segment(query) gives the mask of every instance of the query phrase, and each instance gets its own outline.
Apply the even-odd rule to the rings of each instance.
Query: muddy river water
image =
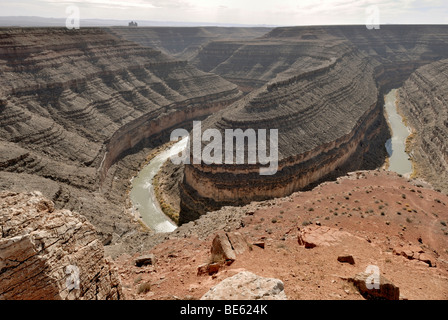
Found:
[[[408,155],[405,151],[406,145],[406,140],[410,133],[411,133],[408,127],[403,123],[403,119],[398,113],[396,107],[396,96],[397,90],[395,89],[389,92],[385,97],[385,109],[392,134],[392,138],[386,141],[386,147],[389,157],[389,170],[400,174],[407,175],[412,172],[412,163]]]
[[[178,227],[162,211],[155,197],[152,182],[154,177],[160,169],[164,162],[174,155],[182,151],[187,145],[188,140],[185,138],[162,152],[152,159],[148,165],[146,165],[132,181],[132,187],[130,195],[134,210],[138,211],[146,225],[156,232],[171,232]],[[398,114],[395,103],[396,101],[396,88],[385,95],[385,106],[384,106],[392,133],[392,138],[386,142],[386,148],[389,155],[389,170],[405,175],[411,173],[412,169],[412,164],[407,153],[405,152],[406,140],[410,133],[410,131],[403,122],[402,117]]]
[[[171,232],[177,228],[176,224],[168,217],[162,211],[155,197],[152,181],[154,177],[160,169],[163,164],[172,156],[178,154],[187,146],[188,138],[183,139],[162,152],[152,159],[149,164],[144,167],[132,181],[132,188],[130,194],[130,198],[132,202],[134,210],[138,211],[146,225],[156,232]]]

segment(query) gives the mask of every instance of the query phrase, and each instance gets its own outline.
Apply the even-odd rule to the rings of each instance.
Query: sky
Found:
[[[227,24],[275,25],[323,25],[346,24],[366,24],[370,11],[366,14],[366,8],[376,5],[380,24],[448,24],[448,0],[442,0],[326,0],[71,0],[67,1],[61,0],[0,0],[0,16],[37,16],[49,18],[67,18],[66,8],[72,5],[78,6],[81,19],[103,19],[164,21],[185,22],[197,22]]]

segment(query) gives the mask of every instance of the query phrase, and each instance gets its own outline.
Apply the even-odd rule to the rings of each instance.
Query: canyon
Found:
[[[53,250],[45,251],[28,270],[30,275],[41,262],[49,268],[39,281],[48,291],[30,293],[30,298],[84,299],[172,298],[177,290],[186,300],[192,291],[194,298],[200,298],[217,282],[244,270],[256,272],[250,265],[266,265],[266,271],[259,276],[291,281],[284,286],[289,299],[305,298],[297,291],[298,279],[285,273],[288,268],[300,272],[288,263],[303,255],[313,262],[302,265],[307,271],[302,278],[336,290],[333,298],[360,298],[344,283],[355,269],[346,269],[329,284],[324,274],[338,270],[340,262],[335,259],[326,270],[312,271],[337,249],[340,254],[352,251],[361,262],[355,271],[362,272],[373,256],[410,298],[418,298],[418,293],[406,280],[405,272],[421,276],[417,282],[433,281],[437,290],[423,290],[425,299],[446,298],[446,210],[446,174],[448,167],[445,87],[448,62],[448,26],[401,26],[387,25],[378,30],[368,30],[363,26],[251,28],[82,28],[78,31],[61,28],[1,28],[0,34],[0,177],[2,232],[2,245],[8,248],[8,256],[0,255],[0,263],[9,263],[23,250],[14,245],[15,232],[24,238],[26,250],[39,251],[31,245],[36,234],[51,238],[43,227],[47,219],[73,227],[64,263],[80,256],[84,249],[80,243],[88,240],[91,255],[101,262],[98,266],[101,277],[105,281],[77,296],[63,288],[63,282],[53,283],[48,280],[55,275],[61,280],[61,269],[55,268]],[[179,212],[179,228],[169,233],[152,231],[136,213],[130,201],[131,179],[163,149],[174,129],[192,129],[193,121],[202,121],[202,130],[215,129],[224,136],[225,129],[278,129],[278,171],[272,175],[259,175],[262,164],[210,164],[163,165],[159,179],[162,196],[167,193]],[[385,145],[390,133],[384,114],[384,94],[397,88],[398,109],[413,130],[407,144],[415,170],[410,180],[375,169],[383,166],[387,158]],[[199,278],[198,265],[208,260],[209,244],[219,230],[241,232],[250,242],[250,249],[230,267],[211,265],[222,271]],[[347,230],[355,240],[311,252],[297,245],[306,225]],[[132,266],[135,255],[150,252],[161,258],[156,265],[144,267]],[[16,289],[7,298],[20,298],[27,279],[14,279],[5,274]],[[4,231],[12,213],[19,218],[11,237]],[[309,298],[332,297],[308,284]],[[32,229],[21,230],[22,220],[35,215]],[[187,283],[181,283],[174,267],[181,265]],[[146,281],[153,286],[150,294],[137,288]],[[266,260],[267,255],[288,267],[282,268]],[[77,239],[77,226],[88,236]],[[89,270],[97,270],[86,261],[80,261]],[[388,205],[377,202],[388,196]],[[182,259],[190,261],[189,266],[182,266]]]
[[[1,190],[30,191],[39,190],[59,208],[75,209],[87,217],[96,227],[103,240],[108,242],[113,236],[135,231],[137,224],[131,216],[125,212],[126,189],[120,186],[116,190],[116,163],[128,153],[141,150],[142,145],[155,147],[160,143],[161,135],[184,122],[204,117],[237,100],[242,95],[235,85],[215,75],[198,70],[184,61],[178,61],[158,51],[123,40],[102,29],[88,28],[72,31],[62,28],[37,28],[15,29],[0,30],[1,89],[0,114],[1,157],[0,162]],[[138,168],[144,157],[134,164],[134,171]],[[126,171],[128,181],[132,171]]]
[[[383,114],[384,94],[394,87],[398,87],[420,66],[442,58],[447,54],[448,39],[445,34],[446,26],[385,26],[379,30],[369,30],[363,26],[335,26],[337,27],[276,28],[264,36],[247,42],[214,42],[205,47],[191,62],[199,68],[216,73],[244,88],[251,87],[252,91],[244,98],[206,120],[205,129],[212,128],[220,130],[240,128],[244,130],[250,128],[279,129],[279,168],[277,174],[270,176],[260,176],[255,173],[261,165],[199,165],[185,164],[183,181],[180,188],[181,198],[180,224],[195,219],[200,215],[225,205],[240,205],[269,198],[284,196],[348,171],[379,167],[385,158],[383,144],[388,135]],[[399,37],[403,32],[406,27],[406,36]],[[210,59],[210,54],[218,57]],[[207,61],[214,61],[213,66]]]

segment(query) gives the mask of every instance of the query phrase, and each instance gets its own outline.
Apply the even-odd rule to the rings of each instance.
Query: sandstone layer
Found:
[[[195,56],[191,58],[192,63],[202,70],[216,73],[248,90],[259,87],[273,79],[297,60],[297,56],[308,56],[312,63],[312,58],[319,59],[320,51],[313,48],[324,42],[328,43],[336,39],[347,40],[372,58],[377,64],[379,78],[389,89],[399,87],[415,69],[422,65],[447,57],[448,42],[447,27],[442,25],[382,25],[379,30],[369,30],[363,25],[357,26],[326,26],[284,27],[276,28],[258,39],[249,41],[215,41],[208,44]]]
[[[78,299],[85,300],[122,299],[121,284],[113,263],[104,257],[104,249],[101,241],[97,238],[95,229],[82,215],[66,210],[55,210],[53,203],[38,192],[24,194],[0,192],[0,223],[1,227],[0,242],[0,300],[69,300]]]
[[[240,94],[235,85],[215,75],[201,71],[185,62],[178,61],[158,51],[119,38],[104,30],[97,28],[83,28],[79,30],[68,30],[63,28],[0,29],[0,138],[0,188],[4,190],[28,191],[39,190],[56,203],[56,207],[79,210],[94,224],[106,240],[114,234],[121,235],[136,229],[129,216],[124,213],[125,188],[117,189],[117,170],[108,170],[127,154],[132,154],[145,147],[154,147],[160,144],[161,136],[183,124],[217,111],[239,98]]]
[[[381,157],[385,157],[383,144],[387,138],[386,127],[382,113],[383,95],[387,90],[401,85],[415,69],[422,65],[444,58],[448,53],[447,26],[385,26],[378,30],[369,30],[364,26],[335,26],[331,27],[294,27],[276,28],[261,38],[245,42],[213,42],[206,46],[192,61],[198,67],[221,75],[249,91],[259,88],[225,110],[208,119],[203,130],[214,128],[223,133],[226,129],[279,129],[279,161],[278,172],[272,176],[260,176],[255,172],[263,165],[204,165],[190,164],[185,166],[185,173],[181,189],[181,223],[194,219],[199,215],[224,205],[240,205],[256,200],[283,196],[348,170],[373,168],[381,165]]]
[[[112,33],[124,39],[135,42],[143,46],[155,48],[167,54],[183,60],[189,60],[197,54],[204,46],[213,41],[228,39],[229,40],[247,40],[263,36],[272,29],[268,28],[256,27],[251,28],[237,27],[141,27],[137,28],[117,27],[112,28],[108,28]]]
[[[278,130],[278,171],[272,175],[260,175],[261,164],[249,164],[246,155],[244,164],[201,164],[194,164],[193,159],[185,166],[183,182],[181,188],[181,212],[179,222],[183,223],[196,218],[201,214],[218,208],[223,205],[241,205],[249,202],[288,195],[331,175],[341,174],[344,170],[364,168],[374,168],[382,163],[384,155],[381,140],[385,138],[382,101],[375,79],[375,70],[370,58],[345,41],[332,40],[331,44],[320,43],[320,49],[327,56],[304,69],[303,64],[309,59],[297,56],[297,63],[285,72],[277,76],[276,81],[248,95],[225,110],[210,117],[202,123],[202,130],[213,129],[219,130],[224,138],[226,129],[255,129]]]
[[[411,127],[413,132],[408,141],[408,147],[414,163],[414,174],[421,177],[443,191],[448,193],[448,96],[447,92],[448,80],[448,60],[442,60],[422,67],[413,73],[400,89],[399,93],[398,108],[401,114],[405,117],[407,124]]]

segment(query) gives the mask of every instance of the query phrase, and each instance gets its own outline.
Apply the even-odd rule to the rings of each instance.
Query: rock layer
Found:
[[[24,194],[1,192],[0,197],[0,221],[2,231],[0,235],[0,299],[13,300],[17,299],[21,300],[98,299],[122,299],[122,294],[120,281],[112,262],[105,259],[103,246],[97,237],[95,229],[83,216],[67,210],[55,210],[52,202],[42,196],[39,192]]]
[[[192,63],[202,70],[214,72],[249,90],[259,87],[273,79],[281,72],[287,70],[289,66],[296,62],[298,56],[308,57],[310,63],[326,53],[318,49],[324,41],[328,43],[335,39],[347,40],[354,45],[361,51],[369,55],[376,63],[379,80],[390,89],[399,87],[419,66],[447,57],[448,42],[447,27],[443,25],[382,25],[379,30],[369,30],[363,25],[357,26],[319,26],[297,27],[282,27],[274,29],[259,39],[251,41],[217,41],[209,43],[191,59]]]
[[[276,81],[252,93],[225,110],[208,118],[202,125],[204,131],[209,128],[221,130],[223,138],[225,129],[256,129],[278,130],[278,169],[274,175],[259,175],[260,163],[249,165],[246,156],[244,164],[189,164],[185,166],[183,182],[181,188],[181,223],[197,218],[199,214],[216,209],[223,205],[241,205],[251,201],[283,196],[304,188],[344,168],[358,169],[373,159],[365,156],[370,148],[376,150],[380,148],[374,145],[384,126],[381,100],[378,99],[379,92],[376,85],[374,67],[367,56],[345,42],[336,41],[331,48],[326,48],[326,54],[334,57],[323,61],[312,69],[290,69],[277,77]],[[381,157],[381,151],[376,155]]]
[[[112,33],[124,39],[135,42],[143,46],[155,48],[165,53],[180,59],[189,59],[197,54],[202,47],[213,41],[228,39],[237,40],[247,40],[259,37],[270,31],[270,28],[266,28],[218,27],[142,27],[136,28],[116,27],[114,28],[108,28]]]
[[[199,214],[216,209],[224,205],[241,205],[251,201],[283,196],[310,186],[322,179],[328,179],[330,175],[336,176],[348,170],[369,169],[382,164],[380,158],[385,156],[383,144],[387,138],[386,125],[382,115],[383,95],[387,90],[401,85],[413,71],[422,65],[447,57],[448,47],[447,26],[385,26],[378,30],[369,30],[364,26],[332,26],[328,27],[294,27],[276,28],[261,38],[245,42],[214,42],[204,47],[192,61],[199,68],[219,74],[242,87],[259,88],[226,110],[208,119],[204,129],[215,128],[222,132],[226,129],[279,129],[279,161],[278,172],[272,176],[259,176],[256,172],[263,165],[206,165],[190,164],[185,166],[185,173],[181,187],[181,223],[197,218]]]
[[[422,67],[413,73],[398,92],[398,109],[404,115],[408,125],[413,129],[414,134],[409,146],[414,164],[415,173],[429,182],[435,187],[448,193],[448,96],[447,92],[448,78],[448,60],[445,59]]]
[[[123,211],[124,203],[114,204],[108,198],[123,198],[124,189],[118,190],[120,194],[108,194],[116,182],[114,178],[107,180],[109,169],[125,155],[136,151],[158,140],[153,138],[194,119],[205,117],[239,98],[240,94],[235,85],[215,75],[201,71],[185,62],[178,61],[158,51],[121,39],[102,29],[96,28],[83,28],[79,30],[68,30],[64,28],[38,28],[16,29],[0,29],[0,132],[1,140],[0,173],[1,179],[0,188],[4,190],[31,191],[29,185],[39,185],[38,189],[55,202],[58,207],[76,208],[98,227],[98,231],[109,236],[134,229],[130,217],[126,218]],[[94,209],[100,203],[107,208],[108,215]]]

